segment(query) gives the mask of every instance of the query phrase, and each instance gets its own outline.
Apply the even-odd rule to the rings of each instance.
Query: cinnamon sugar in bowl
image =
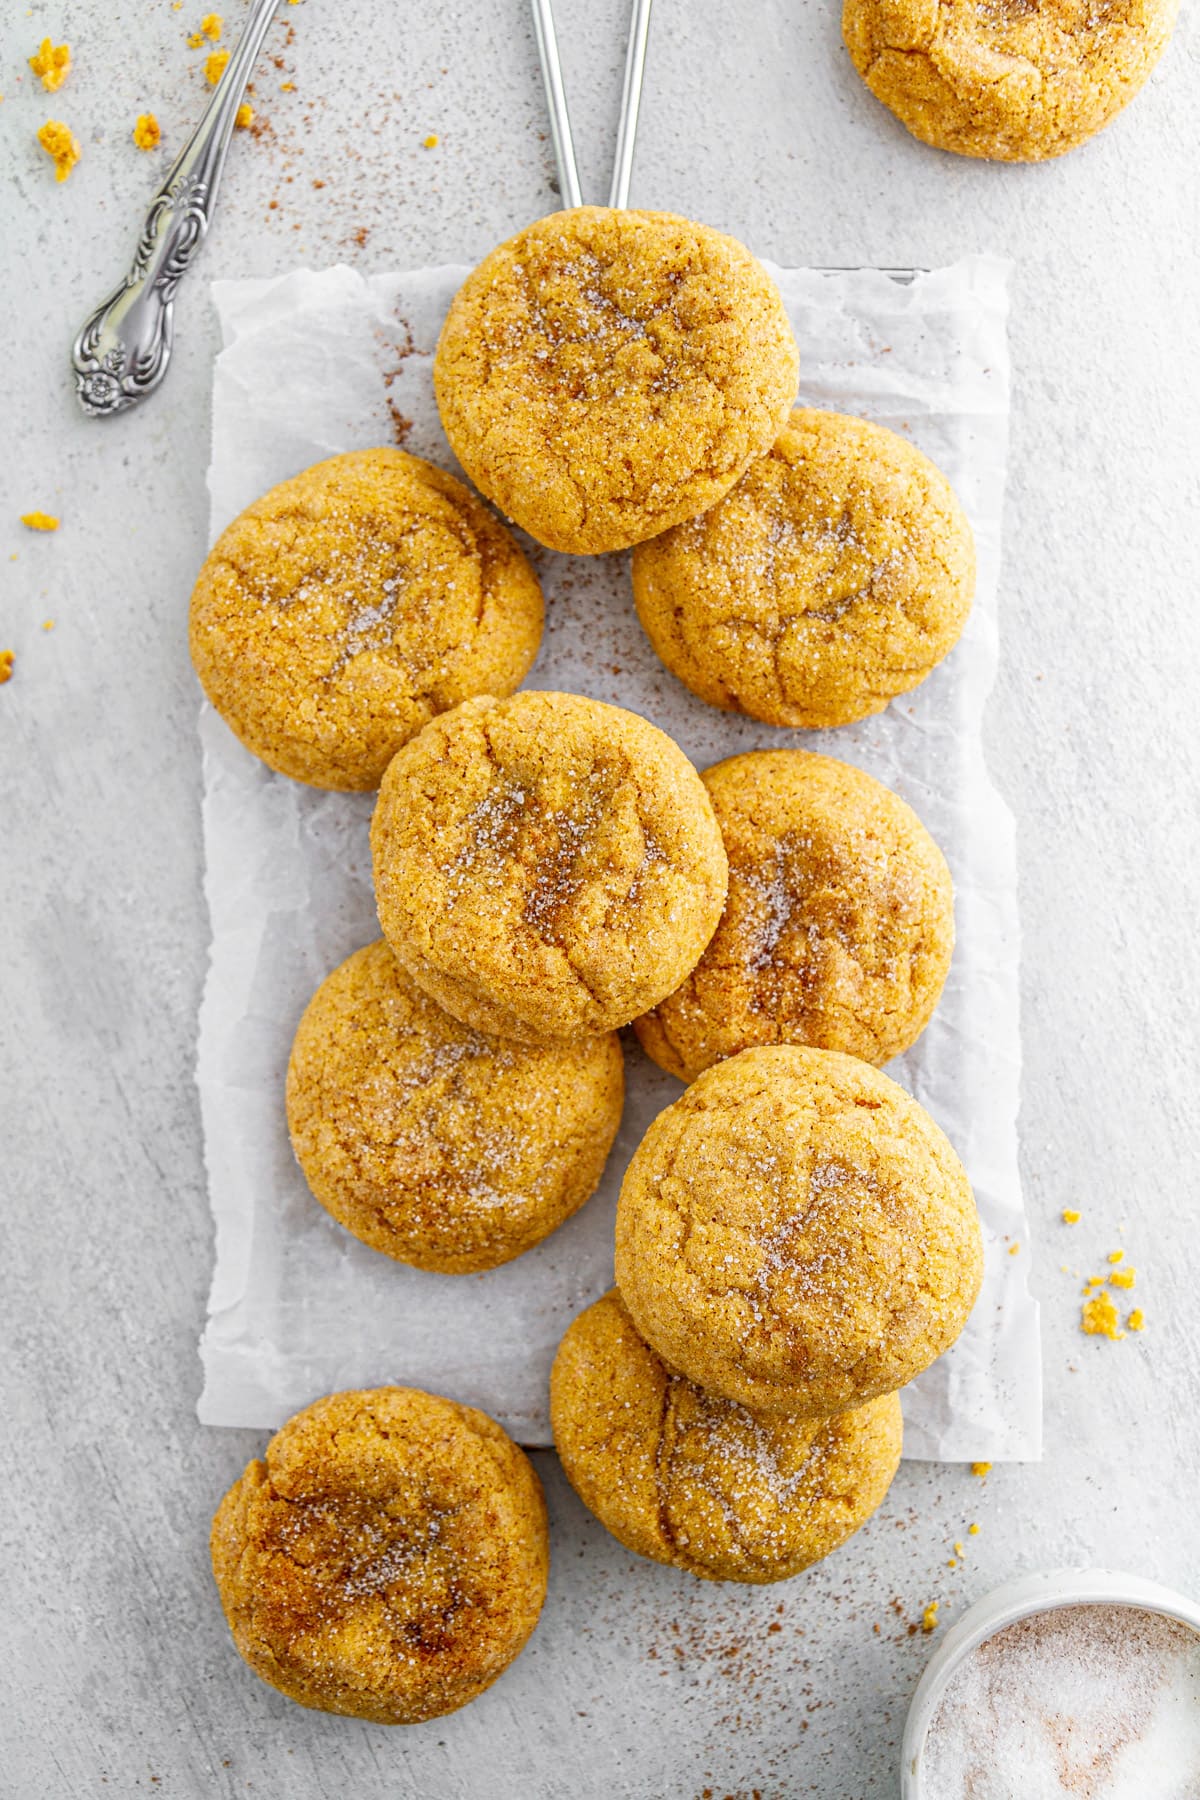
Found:
[[[902,1800],[1098,1800],[1195,1800],[1200,1794],[1200,1606],[1178,1594],[1136,1577],[1105,1571],[1061,1571],[1010,1582],[973,1606],[947,1635],[918,1685],[904,1730]]]

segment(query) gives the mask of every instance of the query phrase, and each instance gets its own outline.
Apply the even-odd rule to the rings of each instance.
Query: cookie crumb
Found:
[[[1015,1256],[1019,1254],[1020,1248],[1019,1242],[1015,1242],[1008,1247],[1008,1256]]]
[[[71,46],[66,43],[56,46],[48,36],[43,40],[37,53],[28,60],[30,69],[41,81],[44,91],[56,92],[63,86],[71,67]]]
[[[975,1476],[981,1478],[985,1477],[991,1471],[993,1464],[988,1461],[976,1461],[971,1463],[970,1468],[970,1472]]]
[[[146,113],[138,116],[132,134],[135,145],[141,150],[151,150],[158,147],[161,140],[161,129],[154,113]]]
[[[437,147],[440,141],[438,134],[434,133],[430,133],[423,138],[422,142],[423,148],[430,149]]]
[[[253,108],[244,101],[238,108],[235,117],[235,127],[244,130],[250,128],[254,121],[255,115]]]
[[[921,1629],[924,1634],[931,1634],[938,1626],[938,1612],[940,1603],[936,1599],[927,1605],[923,1612],[921,1622]]]
[[[54,161],[56,182],[63,183],[80,160],[81,150],[79,143],[67,125],[60,121],[48,120],[36,133],[39,144]]]
[[[979,1535],[980,1531],[980,1525],[976,1522],[971,1522],[968,1528],[968,1534],[972,1536]]]
[[[1144,1329],[1145,1323],[1144,1311],[1140,1308],[1135,1308],[1130,1313],[1127,1320],[1127,1326],[1130,1331],[1139,1332]]]
[[[209,40],[215,42],[219,40],[223,30],[223,17],[215,13],[209,13],[202,18],[200,28],[202,35]]]
[[[51,618],[43,621],[42,626],[43,631],[46,632],[52,631],[55,627],[55,620]]]
[[[229,51],[214,51],[206,58],[204,69],[206,79],[210,85],[218,85],[229,60]]]
[[[15,658],[14,652],[10,649],[0,650],[0,685],[8,682],[13,674]]]
[[[1102,1336],[1117,1342],[1126,1335],[1119,1327],[1119,1318],[1115,1304],[1109,1294],[1101,1290],[1083,1302],[1081,1313],[1081,1329],[1085,1334]]]
[[[1130,1289],[1135,1286],[1136,1278],[1136,1269],[1117,1269],[1108,1278],[1110,1286],[1122,1289]]]
[[[1115,1265],[1121,1263],[1124,1258],[1124,1252],[1121,1248],[1109,1253],[1106,1260],[1111,1264]]]
[[[1064,1208],[1061,1215],[1063,1222],[1069,1225],[1073,1225],[1080,1221],[1081,1214],[1079,1210],[1068,1208]]]
[[[38,510],[20,516],[20,522],[29,529],[42,532],[55,532],[59,527],[60,521],[58,517]]]

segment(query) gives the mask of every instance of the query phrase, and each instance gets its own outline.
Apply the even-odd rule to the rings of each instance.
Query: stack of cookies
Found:
[[[192,652],[207,694],[243,742],[274,769],[320,787],[379,790],[370,840],[382,939],[360,949],[323,981],[299,1023],[286,1080],[291,1142],[315,1196],[341,1225],[382,1254],[450,1276],[499,1266],[543,1240],[594,1192],[616,1135],[623,1101],[622,1027],[688,1088],[651,1126],[626,1172],[617,1219],[616,1287],[570,1325],[554,1367],[550,1410],[563,1465],[588,1507],[629,1548],[709,1578],[763,1583],[794,1574],[845,1540],[882,1500],[901,1455],[900,1389],[958,1336],[981,1284],[980,1229],[967,1177],[935,1122],[878,1068],[913,1043],[937,1005],[953,950],[953,891],[943,856],[909,806],[855,766],[794,748],[742,754],[699,775],[673,741],[646,719],[578,694],[518,690],[539,648],[543,597],[524,551],[478,497],[448,473],[396,450],[336,456],[275,489],[228,527],[203,568],[192,602]],[[468,278],[449,312],[434,365],[438,405],[457,459],[481,493],[542,544],[579,554],[632,548],[637,612],[664,663],[701,698],[779,726],[822,727],[864,718],[919,682],[957,641],[970,605],[975,567],[969,527],[944,476],[906,442],[864,421],[794,408],[798,355],[775,284],[740,244],[670,215],[584,209],[543,220],[498,249]],[[236,1642],[261,1675],[304,1703],[396,1722],[451,1709],[495,1677],[528,1636],[545,1588],[545,1524],[533,1472],[490,1420],[430,1397],[387,1389],[326,1399],[289,1424],[225,1499],[214,1529],[214,1562]],[[421,1653],[391,1668],[397,1633]]]

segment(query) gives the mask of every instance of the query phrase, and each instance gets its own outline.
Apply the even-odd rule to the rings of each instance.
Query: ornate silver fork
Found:
[[[74,343],[72,355],[77,396],[84,411],[92,416],[108,416],[135,406],[158,386],[167,370],[173,343],[173,305],[176,289],[197,252],[208,229],[238,109],[279,0],[254,0],[247,22],[200,123],[150,203],[131,267],[121,283],[86,320]]]

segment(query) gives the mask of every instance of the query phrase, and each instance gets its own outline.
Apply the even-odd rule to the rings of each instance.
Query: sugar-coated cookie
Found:
[[[269,491],[227,526],[204,564],[191,598],[191,655],[206,695],[242,742],[274,770],[324,789],[373,789],[396,750],[435,715],[478,693],[508,695],[519,685],[537,654],[544,619],[540,586],[517,542],[478,499],[445,470],[395,449],[373,449],[331,457]]]
[[[536,1624],[546,1592],[549,1559],[547,1521],[540,1484],[526,1456],[490,1418],[476,1410],[417,1390],[389,1387],[335,1394],[313,1404],[287,1422],[224,1497],[212,1524],[211,1547],[214,1574],[236,1647],[259,1677],[301,1705],[387,1724],[413,1724],[456,1710],[487,1688],[518,1655]]]
[[[750,1049],[709,1069],[653,1122],[629,1165],[621,1190],[616,1229],[616,1280],[637,1329],[668,1366],[706,1390],[759,1411],[816,1419],[858,1406],[911,1380],[958,1338],[978,1294],[982,1275],[981,1233],[973,1195],[961,1163],[935,1122],[902,1088],[866,1063],[837,1053],[793,1047]]]
[[[551,215],[529,226],[493,251],[464,282],[451,307],[438,344],[433,376],[442,420],[452,447],[471,479],[506,515],[552,549],[580,553],[620,550],[708,508],[735,483],[750,460],[768,449],[795,399],[799,357],[777,287],[760,264],[736,240],[668,213],[586,207]]]

